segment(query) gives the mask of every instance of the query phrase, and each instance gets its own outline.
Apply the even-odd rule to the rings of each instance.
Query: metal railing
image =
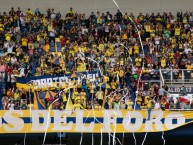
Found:
[[[175,84],[179,83],[180,84],[190,84],[192,83],[193,85],[193,70],[183,69],[161,69],[160,71],[161,81],[164,83],[168,83]]]

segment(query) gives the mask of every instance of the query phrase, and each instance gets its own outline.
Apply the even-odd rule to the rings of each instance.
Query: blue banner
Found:
[[[50,75],[42,76],[25,77],[17,77],[16,79],[17,87],[21,88],[22,86],[23,88],[25,87],[24,85],[30,82],[33,82],[33,84],[36,84],[36,88],[41,87],[46,87],[53,86],[53,84],[59,83],[60,85],[65,82],[66,83],[70,83],[72,79],[73,80],[76,79],[79,83],[83,77],[84,77],[89,80],[94,81],[96,77],[100,77],[100,73],[96,71],[92,71],[90,72],[86,72],[66,74],[63,76],[48,76]]]

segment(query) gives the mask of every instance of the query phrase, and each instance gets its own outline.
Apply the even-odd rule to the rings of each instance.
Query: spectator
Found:
[[[127,108],[129,111],[133,110],[133,106],[134,104],[132,100],[131,99],[130,97],[127,103]]]
[[[158,95],[161,100],[165,96],[164,91],[168,92],[168,88],[165,84],[161,89],[156,82],[150,88],[142,89],[142,81],[155,80],[155,82],[160,80],[159,69],[165,69],[163,75],[165,80],[172,79],[179,80],[182,74],[179,69],[183,69],[186,82],[191,79],[193,57],[192,56],[192,48],[193,28],[191,24],[192,14],[187,12],[185,14],[181,13],[177,13],[177,17],[170,13],[158,14],[149,16],[145,16],[141,12],[136,18],[130,13],[130,18],[136,23],[141,35],[144,50],[143,54],[138,34],[134,25],[126,12],[123,16],[119,9],[114,16],[109,12],[104,13],[98,12],[97,13],[91,12],[90,16],[76,12],[71,7],[67,14],[63,16],[53,8],[48,9],[46,14],[41,13],[39,9],[32,10],[29,8],[26,10],[11,8],[8,14],[4,14],[0,19],[0,51],[2,56],[0,63],[0,76],[2,87],[5,87],[5,95],[8,97],[13,97],[13,103],[17,109],[23,105],[29,105],[31,100],[33,104],[33,92],[16,87],[16,77],[25,77],[51,75],[56,76],[62,75],[69,73],[88,71],[100,71],[97,65],[94,61],[99,61],[100,69],[106,81],[111,87],[107,94],[112,90],[117,92],[108,98],[109,108],[121,109],[128,103],[127,99],[123,102],[124,93],[119,93],[118,89],[127,89],[131,91],[128,95],[137,101],[137,104],[143,109],[147,108],[149,98],[155,99],[158,104]],[[62,99],[53,106],[53,110],[61,107],[65,108],[66,100],[66,96],[70,95],[77,106],[79,104],[86,108],[91,108],[93,104],[96,109],[103,105],[104,91],[103,89],[96,90],[99,83],[104,81],[98,77],[94,82],[95,87],[90,87],[92,83],[87,80],[82,81],[79,85],[75,79],[65,85],[57,84],[53,91],[59,91],[63,88],[78,84],[77,89],[73,89],[69,92],[64,92],[61,96],[57,96]],[[167,98],[163,99],[166,104],[165,108],[168,109],[168,101],[171,105],[175,103]],[[5,97],[2,102],[5,110],[8,101]],[[61,60],[57,65],[54,61],[57,57]],[[46,100],[45,104],[50,105],[53,100]],[[171,74],[169,70],[173,71],[173,78],[171,78]],[[91,106],[94,98],[96,100]],[[159,107],[163,108],[161,102]],[[180,108],[177,103],[175,107]]]

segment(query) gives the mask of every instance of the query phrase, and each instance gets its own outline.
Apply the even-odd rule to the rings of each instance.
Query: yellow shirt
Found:
[[[193,66],[191,65],[186,65],[187,69],[189,70],[193,69]]]
[[[111,82],[111,87],[112,89],[116,89],[116,84],[117,86],[116,82]]]
[[[133,102],[132,101],[128,101],[127,104],[127,109],[129,110],[133,110]]]
[[[81,104],[78,103],[73,105],[74,110],[77,110],[84,109]]]
[[[132,55],[133,53],[133,47],[130,47],[129,50],[129,54]]]
[[[150,25],[147,25],[145,26],[146,32],[150,32],[150,28],[151,30]]]
[[[0,24],[0,31],[4,31],[4,25],[2,24]]]
[[[119,76],[122,77],[124,76],[124,70],[121,69],[119,72]]]
[[[166,59],[161,59],[161,66],[164,67],[166,66]]]
[[[48,25],[48,31],[49,33],[52,29],[52,25]]]
[[[123,39],[126,40],[128,39],[126,32],[123,36]]]
[[[6,35],[5,33],[5,39],[8,41],[12,40],[11,39],[11,35],[7,33]]]
[[[141,97],[137,97],[136,100],[137,104],[141,106],[142,98]]]
[[[187,23],[187,17],[183,17],[183,22],[184,24]]]
[[[67,102],[67,99],[66,94],[63,94],[63,102]]]
[[[103,91],[97,91],[96,95],[95,93],[96,98],[101,99],[99,100],[103,100],[103,93],[104,95]]]
[[[74,93],[73,91],[72,99],[75,99],[79,94],[76,90]]]
[[[14,100],[19,100],[19,93],[14,93]]]
[[[181,28],[175,28],[175,35],[178,36],[180,35]]]
[[[136,58],[135,60],[136,66],[141,66],[142,59],[140,58]]]
[[[139,46],[138,45],[134,45],[134,54],[139,54]]]
[[[50,46],[51,45],[47,44],[45,46],[45,51],[48,52],[49,52],[50,48]]]
[[[27,43],[28,39],[26,38],[22,38],[21,42],[22,40],[22,46],[27,46]]]
[[[148,104],[148,100],[150,97],[149,96],[145,96],[144,103],[144,104]]]

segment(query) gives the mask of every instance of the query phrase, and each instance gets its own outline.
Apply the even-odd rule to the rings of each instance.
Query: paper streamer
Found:
[[[138,80],[137,89],[137,93],[139,89],[139,84],[141,79],[142,73],[143,68],[144,70],[144,55],[145,57],[144,53],[143,44],[142,43],[141,36],[137,27],[135,23],[130,16],[129,18],[134,25],[136,30],[137,30],[137,32],[139,37],[140,43],[142,50],[143,56],[143,60],[142,69],[139,76]],[[119,10],[122,14],[123,15],[122,11],[121,11],[119,6],[115,0],[113,0],[114,3]],[[133,136],[135,141],[135,145],[136,145],[136,140],[134,132],[133,131]],[[135,112],[136,105],[136,101],[135,99],[134,106],[134,110]],[[122,46],[124,46],[123,43]],[[121,30],[121,27],[120,28]]]
[[[163,145],[165,145],[165,141],[166,143],[164,136],[164,131],[162,131],[162,135]]]

